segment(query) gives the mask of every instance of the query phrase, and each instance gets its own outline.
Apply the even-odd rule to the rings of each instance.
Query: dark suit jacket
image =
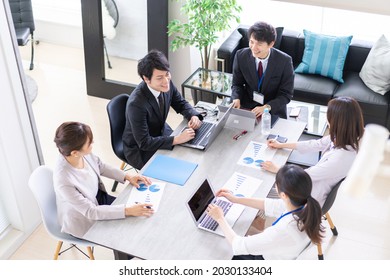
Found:
[[[248,47],[237,51],[234,61],[233,66],[232,99],[240,99],[241,103],[241,107],[252,109],[257,106],[267,104],[271,105],[271,114],[276,115],[282,118],[287,118],[287,110],[286,106],[293,97],[294,75],[292,60],[290,56],[276,49],[272,48],[265,74],[261,87],[261,92],[264,96],[264,104],[259,104],[253,100],[253,91],[257,91],[258,83],[259,79],[256,68],[256,63],[251,51]]]
[[[126,123],[123,135],[124,152],[127,162],[132,166],[138,169],[142,168],[158,149],[172,149],[172,145],[174,137],[169,135],[172,133],[171,127],[165,122],[171,105],[176,112],[182,114],[188,121],[193,116],[199,114],[181,95],[171,81],[169,92],[163,93],[165,109],[164,115],[162,116],[156,99],[150,91],[146,83],[142,81],[134,90],[130,95],[127,103],[126,114]]]

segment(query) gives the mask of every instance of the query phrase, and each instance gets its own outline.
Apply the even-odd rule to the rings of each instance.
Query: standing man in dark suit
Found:
[[[233,64],[232,98],[234,103],[234,108],[244,108],[252,110],[258,118],[267,106],[271,114],[276,115],[282,118],[287,118],[287,110],[286,106],[293,97],[294,71],[291,57],[283,52],[273,48],[276,38],[276,31],[274,27],[267,23],[263,22],[257,22],[248,29],[249,47],[237,51]]]
[[[124,152],[127,162],[134,167],[138,169],[142,168],[158,149],[171,149],[175,145],[187,142],[195,137],[195,131],[201,124],[202,116],[185,100],[172,83],[168,60],[162,52],[153,50],[138,62],[138,74],[143,80],[134,90],[130,95],[127,103],[126,114],[126,123],[123,135]],[[182,114],[188,121],[188,128],[180,134],[176,136],[169,136],[173,131],[166,121],[169,110],[171,106],[176,112]]]

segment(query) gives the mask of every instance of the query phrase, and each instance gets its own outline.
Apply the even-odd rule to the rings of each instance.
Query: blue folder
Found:
[[[160,155],[156,155],[153,160],[146,169],[143,173],[143,175],[164,181],[180,185],[184,185],[193,172],[197,168],[198,164],[174,158],[168,156]]]

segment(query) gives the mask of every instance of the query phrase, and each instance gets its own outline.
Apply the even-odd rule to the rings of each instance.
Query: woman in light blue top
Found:
[[[231,194],[228,190],[222,189],[217,192],[217,196],[223,196],[233,203],[237,203],[264,211],[267,216],[279,217],[271,227],[266,228],[262,233],[244,237],[238,236],[228,224],[220,207],[212,204],[209,205],[207,210],[209,215],[218,222],[226,238],[231,245],[235,256],[233,259],[296,259],[311,241],[316,244],[321,242],[323,230],[321,224],[321,209],[319,204],[311,195],[312,183],[310,177],[301,167],[294,165],[284,165],[278,172],[276,176],[276,186],[280,199],[267,199],[237,197]]]

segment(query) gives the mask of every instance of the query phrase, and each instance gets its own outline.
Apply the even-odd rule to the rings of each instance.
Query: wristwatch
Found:
[[[266,108],[268,108],[268,111],[271,111],[271,106],[267,104],[263,106]]]

